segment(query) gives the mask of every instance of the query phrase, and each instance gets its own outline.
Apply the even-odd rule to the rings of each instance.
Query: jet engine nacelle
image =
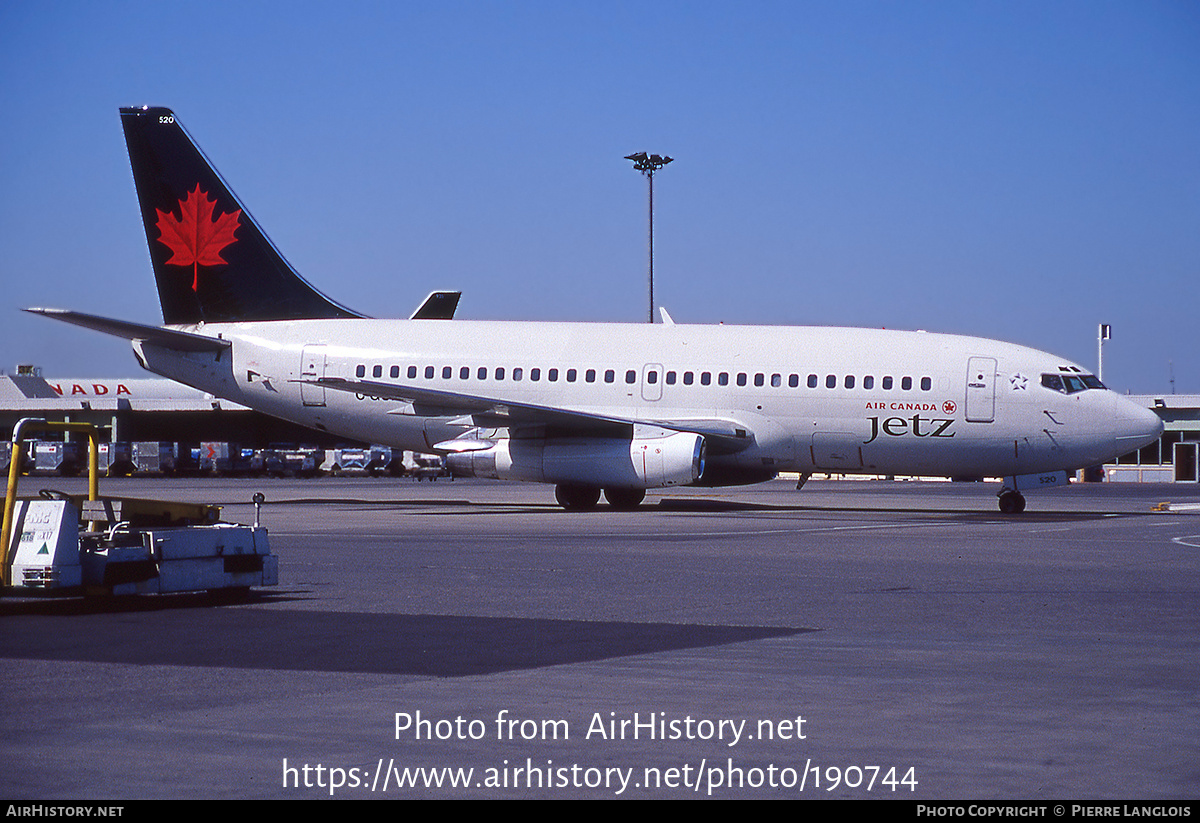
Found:
[[[455,475],[549,483],[582,485],[603,488],[636,488],[641,489],[688,484],[700,479],[704,465],[704,441],[702,436],[688,433],[674,433],[663,436],[630,439],[603,438],[501,439],[488,449],[453,453],[447,456],[447,466]]]

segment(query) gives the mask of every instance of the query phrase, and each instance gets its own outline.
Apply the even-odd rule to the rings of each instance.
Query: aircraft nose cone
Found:
[[[1153,442],[1161,436],[1164,430],[1164,423],[1154,411],[1136,404],[1122,397],[1116,396],[1113,413],[1113,429],[1119,453],[1124,454],[1140,448]]]

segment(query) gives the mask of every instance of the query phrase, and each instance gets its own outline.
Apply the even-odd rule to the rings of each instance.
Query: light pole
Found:
[[[653,200],[653,177],[655,173],[674,159],[670,157],[640,152],[628,156],[624,159],[633,161],[635,170],[642,172],[647,178],[649,186],[649,238],[648,242],[649,252],[648,282],[649,286],[649,301],[648,322],[654,323],[654,300],[653,267],[654,258],[653,245],[654,234],[653,221],[654,217]]]
[[[1098,333],[1098,352],[1097,377],[1102,383],[1103,379],[1103,346],[1105,340],[1111,339],[1111,325],[1107,324],[1099,324]]]

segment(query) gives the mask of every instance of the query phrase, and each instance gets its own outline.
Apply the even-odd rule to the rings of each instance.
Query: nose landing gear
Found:
[[[1010,490],[1002,492],[999,496],[999,508],[1002,513],[1009,514],[1018,514],[1024,512],[1026,505],[1026,501],[1023,495],[1016,491]]]
[[[1002,487],[998,494],[999,510],[1005,514],[1019,514],[1025,511],[1026,503],[1022,491],[1033,491],[1064,487],[1069,485],[1070,479],[1066,471],[1050,471],[1042,473],[1004,477]]]

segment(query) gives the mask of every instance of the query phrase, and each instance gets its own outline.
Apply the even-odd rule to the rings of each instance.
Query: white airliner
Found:
[[[557,484],[556,498],[566,509],[590,509],[603,495],[614,508],[636,508],[648,489],[679,485],[721,486],[764,481],[783,471],[911,475],[1003,477],[1000,510],[1013,514],[1025,509],[1024,490],[1067,483],[1067,471],[1094,466],[1153,442],[1164,429],[1159,417],[1106,389],[1088,370],[1048,353],[993,340],[930,333],[851,328],[675,325],[664,311],[662,324],[476,322],[453,319],[457,292],[434,293],[409,320],[369,319],[329,300],[295,274],[167,108],[140,107],[120,110],[166,325],[155,327],[56,309],[28,310],[129,339],[143,368],[280,418],[359,440],[448,455],[448,465],[461,475]]]

